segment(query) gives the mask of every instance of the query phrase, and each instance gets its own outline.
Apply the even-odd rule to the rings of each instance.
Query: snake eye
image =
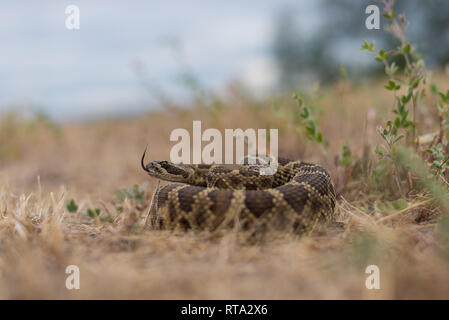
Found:
[[[171,164],[167,161],[161,161],[158,163],[160,167],[168,171],[171,166]]]
[[[165,168],[169,174],[179,175],[185,177],[187,174],[188,173],[184,170],[176,166],[170,165]]]

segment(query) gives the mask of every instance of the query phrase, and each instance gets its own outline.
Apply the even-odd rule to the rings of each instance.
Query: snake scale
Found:
[[[154,196],[156,210],[160,213],[160,223],[162,227],[201,230],[214,230],[221,226],[234,226],[237,222],[244,230],[255,227],[265,229],[271,228],[285,230],[290,227],[294,232],[302,234],[311,230],[316,226],[329,222],[333,216],[335,205],[335,193],[331,178],[326,169],[318,165],[304,162],[279,158],[277,170],[274,175],[259,175],[260,164],[242,164],[235,168],[217,165],[199,165],[177,164],[167,161],[153,161],[144,165],[145,151],[141,160],[142,168],[151,176],[163,180],[174,182],[159,189]]]

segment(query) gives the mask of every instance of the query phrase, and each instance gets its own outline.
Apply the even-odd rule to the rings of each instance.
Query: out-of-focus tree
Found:
[[[287,9],[281,11],[277,17],[275,34],[274,39],[273,52],[281,72],[281,86],[288,86],[308,79],[321,80],[327,77],[333,77],[331,68],[332,62],[327,55],[326,46],[332,33],[322,33],[313,37],[306,37],[299,28],[293,11]]]
[[[318,17],[322,22],[318,30],[314,30],[312,37],[304,37],[304,31],[300,29],[296,12],[302,8],[287,8],[279,13],[276,18],[273,46],[273,54],[279,66],[281,73],[281,85],[286,86],[295,85],[304,78],[326,82],[334,81],[339,75],[339,65],[344,64],[351,78],[363,76],[374,75],[382,71],[381,66],[362,59],[361,62],[355,58],[360,52],[356,51],[364,39],[374,41],[381,46],[393,48],[397,45],[396,40],[382,29],[386,24],[383,17],[381,17],[381,30],[368,30],[365,26],[365,20],[368,16],[365,12],[366,7],[371,4],[377,5],[380,9],[382,15],[382,3],[374,1],[363,0],[359,1],[347,0],[321,0],[320,8]],[[406,32],[408,39],[417,44],[418,50],[424,57],[427,64],[431,67],[441,67],[449,64],[449,0],[397,0],[395,7],[397,13],[405,13],[410,24]]]

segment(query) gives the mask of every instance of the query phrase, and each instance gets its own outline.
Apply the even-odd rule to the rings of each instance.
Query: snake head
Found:
[[[167,161],[158,161],[160,160],[153,161],[145,165],[144,161],[146,149],[142,157],[141,164],[142,168],[150,175],[157,178],[164,180],[175,182],[187,182],[194,173],[194,169],[188,165],[182,164],[177,164]]]

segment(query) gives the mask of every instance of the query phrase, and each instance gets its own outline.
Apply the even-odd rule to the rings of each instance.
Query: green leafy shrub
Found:
[[[417,108],[421,106],[421,101],[427,93],[427,83],[429,76],[425,67],[424,61],[414,45],[409,42],[405,35],[408,23],[404,14],[397,15],[393,8],[395,0],[385,0],[383,16],[390,22],[386,29],[398,40],[398,46],[389,50],[376,48],[373,42],[364,41],[361,49],[376,54],[375,60],[384,64],[385,70],[388,80],[385,89],[392,92],[394,100],[392,111],[392,117],[386,121],[385,125],[379,126],[377,130],[385,145],[376,147],[375,152],[378,156],[378,160],[374,167],[372,174],[373,181],[385,191],[388,187],[395,194],[405,195],[415,188],[414,181],[423,179],[423,171],[418,175],[406,164],[398,162],[398,146],[409,146],[416,150],[428,167],[431,167],[436,175],[440,175],[444,170],[446,163],[447,146],[441,144],[443,134],[447,129],[447,120],[440,122],[440,137],[432,140],[431,144],[426,150],[425,154],[420,152],[420,145],[423,140],[418,136],[419,122]],[[445,93],[439,91],[434,84],[430,86],[431,91],[439,96],[440,100],[438,106],[440,114],[446,114],[447,119],[449,96],[449,91]]]

